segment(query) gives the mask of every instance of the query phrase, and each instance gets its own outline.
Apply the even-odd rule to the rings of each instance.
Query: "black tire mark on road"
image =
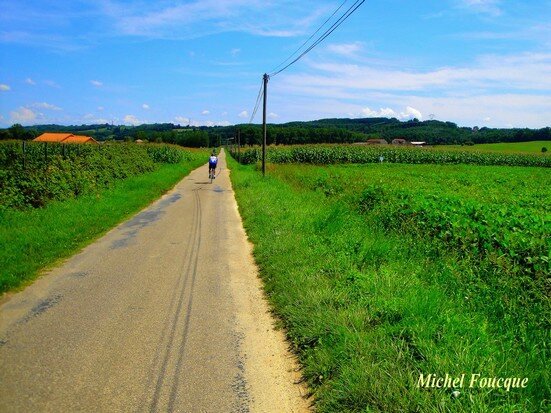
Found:
[[[157,384],[158,386],[159,376],[154,374],[160,361],[162,352],[161,349],[165,347],[163,359],[163,364],[158,368],[162,370],[164,365],[166,370],[166,360],[169,349],[170,339],[165,346],[165,341],[171,324],[174,329],[174,321],[170,323],[170,316],[177,313],[176,308],[178,300],[178,292],[182,297],[186,282],[185,277],[179,276],[177,280],[172,292],[168,314],[162,330],[161,337],[157,346],[158,350],[151,365],[150,372],[148,376],[148,380],[142,396],[141,411],[143,412],[147,411],[146,406],[148,396],[153,385],[153,381],[156,375],[157,377]],[[195,235],[196,220],[193,219],[186,245],[186,249],[179,273],[184,275],[188,272],[183,269],[189,262],[192,256],[193,244],[193,239]],[[149,411],[153,411],[153,405],[151,405]]]
[[[193,301],[193,295],[197,270],[199,254],[201,243],[201,223],[202,215],[199,191],[195,189],[196,204],[198,207],[198,228],[199,226],[196,252],[194,260],[193,271],[191,275],[191,281],[188,304],[184,324],[184,330],[182,336],[182,342],[180,348],[180,352],[177,360],[173,382],[170,394],[168,407],[167,411],[171,413],[174,409],[174,404],[176,399],[179,382],[181,368],[187,340]]]
[[[196,192],[195,201],[195,210],[193,228],[190,234],[190,241],[191,243],[185,258],[186,269],[183,273],[183,277],[180,277],[181,282],[181,286],[174,291],[179,292],[179,296],[173,294],[173,300],[178,299],[177,306],[171,323],[166,324],[161,341],[161,346],[168,332],[167,327],[170,326],[170,334],[166,346],[162,363],[158,374],[152,401],[150,405],[149,411],[153,413],[159,410],[159,404],[163,385],[169,360],[178,339],[175,337],[184,301],[187,282],[193,262],[195,263],[193,273],[193,280],[196,269],[199,245],[201,237],[201,211],[200,200]],[[188,303],[188,310],[184,319],[184,334],[179,349],[179,353],[182,354],[184,349],[188,327],[191,304],[192,303]],[[190,302],[191,301],[193,284],[190,293]],[[159,361],[157,356],[154,366]],[[172,309],[175,304],[171,304]]]

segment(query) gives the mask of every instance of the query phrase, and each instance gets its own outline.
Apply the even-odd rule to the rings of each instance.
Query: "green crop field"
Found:
[[[292,145],[290,146],[268,146],[266,156],[267,161],[280,164],[285,163],[329,164],[350,163],[382,163],[429,164],[460,164],[551,167],[551,156],[544,154],[511,153],[465,150],[454,148],[449,149],[436,147],[432,148],[420,148],[404,146],[384,145]],[[237,154],[237,150],[234,146],[230,153],[243,164],[249,164],[258,162],[262,155],[260,147],[252,147],[242,148]]]
[[[261,180],[257,165],[242,166],[231,160],[231,175],[240,209],[270,301],[282,322],[303,366],[303,374],[313,392],[317,409],[321,412],[548,412],[551,396],[549,371],[550,317],[549,292],[551,231],[549,170],[545,168],[510,166],[455,165],[356,164],[323,166],[269,163],[267,176]],[[477,380],[470,386],[472,377],[526,379],[524,388],[497,388],[491,388]],[[427,388],[422,384],[428,375],[466,377],[464,385]]]
[[[446,145],[440,147],[443,148],[450,149],[448,148],[470,151],[482,151],[518,153],[542,153],[542,148],[547,148],[546,154],[551,155],[551,141],[530,141],[528,142],[497,143],[487,144],[478,144],[470,146]]]

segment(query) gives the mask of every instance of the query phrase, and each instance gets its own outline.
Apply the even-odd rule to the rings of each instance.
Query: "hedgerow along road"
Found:
[[[18,293],[4,298],[0,310],[0,412],[26,411],[57,412],[65,411],[218,412],[299,412],[308,410],[304,389],[295,383],[300,381],[282,333],[274,329],[240,217],[222,150],[216,180],[209,184],[207,165],[198,168],[160,199]]]

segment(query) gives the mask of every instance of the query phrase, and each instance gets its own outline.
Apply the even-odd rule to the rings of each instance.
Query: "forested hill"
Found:
[[[454,123],[435,120],[420,121],[416,119],[403,121],[393,118],[339,118],[300,122],[291,122],[283,124],[269,124],[267,128],[267,140],[269,144],[334,143],[344,143],[361,142],[373,138],[386,139],[389,143],[396,138],[402,138],[408,141],[423,141],[431,145],[446,144],[466,144],[508,142],[515,142],[551,140],[551,128],[533,129],[521,128],[501,129],[470,127],[459,127]],[[133,126],[119,126],[107,124],[97,125],[64,126],[58,125],[40,125],[29,127],[18,125],[0,131],[0,139],[31,139],[44,132],[69,132],[91,136],[99,140],[135,140],[139,139],[160,142],[174,143],[186,146],[213,146],[237,140],[238,130],[242,145],[261,143],[262,135],[261,125],[242,124],[229,126],[197,127],[168,123]]]

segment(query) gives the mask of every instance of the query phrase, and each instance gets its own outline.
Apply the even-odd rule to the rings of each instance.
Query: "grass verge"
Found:
[[[303,185],[304,177],[309,175],[314,179],[324,167],[273,166],[265,180],[260,178],[254,166],[242,166],[229,159],[232,180],[247,233],[254,245],[254,254],[271,304],[281,319],[304,368],[303,374],[315,396],[317,410],[321,412],[532,412],[548,411],[550,392],[548,362],[549,332],[536,323],[545,323],[547,307],[531,309],[540,312],[523,322],[510,322],[515,311],[531,311],[520,304],[506,312],[496,311],[511,300],[508,277],[492,276],[492,284],[486,281],[492,268],[443,246],[439,241],[414,233],[387,231],[368,215],[359,214],[345,186],[328,194],[327,188],[315,190]],[[418,384],[422,374],[425,378],[430,374],[459,378],[465,373],[463,385],[424,388]],[[509,389],[481,386],[480,378],[528,378],[528,387]],[[400,166],[393,165],[394,171],[383,172],[377,179],[394,181]],[[481,374],[471,388],[472,374]],[[360,179],[360,175],[345,175],[350,179]],[[474,175],[470,185],[481,178]]]
[[[94,194],[68,200],[51,202],[43,208],[19,210],[7,209],[0,211],[0,293],[16,289],[34,280],[42,270],[71,255],[106,232],[114,226],[137,212],[162,195],[192,170],[204,163],[208,155],[196,150],[192,159],[175,164],[161,164],[156,170],[117,182],[110,188]]]

